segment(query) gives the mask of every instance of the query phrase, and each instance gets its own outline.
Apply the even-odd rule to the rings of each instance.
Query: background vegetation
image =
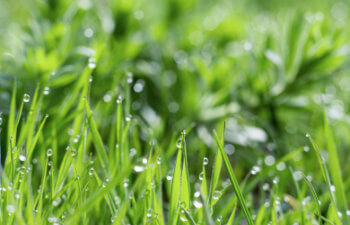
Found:
[[[94,0],[32,0],[10,1],[1,0],[0,5],[0,144],[1,151],[0,224],[350,224],[349,201],[350,197],[349,110],[350,83],[349,70],[349,3],[340,1],[261,1],[141,0],[137,1],[123,0],[98,1]]]

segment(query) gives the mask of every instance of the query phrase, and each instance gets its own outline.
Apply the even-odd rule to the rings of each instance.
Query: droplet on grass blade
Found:
[[[145,168],[144,166],[137,165],[135,166],[134,167],[134,171],[138,173],[141,172],[142,172],[146,169]]]
[[[52,149],[48,149],[47,152],[47,156],[50,157],[52,156]]]
[[[50,88],[46,86],[44,89],[43,94],[45,95],[49,95],[50,91]]]
[[[30,101],[30,95],[26,94],[24,94],[23,101],[26,103]]]
[[[204,157],[203,162],[203,163],[204,166],[208,165],[209,161],[207,157]]]
[[[90,59],[89,57],[88,64],[89,68],[94,69],[96,66],[96,59],[91,57]]]
[[[252,171],[251,169],[251,174],[254,175],[260,172],[261,168],[258,166],[253,166]]]
[[[271,155],[269,155],[265,157],[264,161],[267,166],[271,166],[275,164],[275,157]]]
[[[23,162],[26,161],[26,156],[25,155],[21,155],[20,153],[19,158],[19,160]]]
[[[8,204],[6,208],[9,214],[10,215],[15,212],[15,208],[12,204]]]
[[[286,166],[287,165],[283,162],[281,162],[276,165],[276,169],[279,171],[281,171],[285,170]]]

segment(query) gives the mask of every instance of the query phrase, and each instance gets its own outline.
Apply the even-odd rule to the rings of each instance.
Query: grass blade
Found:
[[[214,130],[214,137],[221,153],[224,163],[230,178],[231,184],[232,184],[236,194],[238,198],[238,200],[243,210],[246,217],[247,221],[249,225],[254,225],[254,223],[251,215],[246,205],[245,200],[240,189],[238,182],[233,172],[231,165],[227,156],[224,150],[222,144],[221,146],[220,140],[218,136]]]

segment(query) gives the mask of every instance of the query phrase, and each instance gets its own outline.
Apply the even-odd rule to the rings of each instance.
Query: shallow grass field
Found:
[[[98,225],[102,224],[125,225],[227,224],[244,225],[306,225],[323,224],[350,225],[350,35],[348,27],[350,20],[350,5],[348,1],[312,0],[308,1],[208,0],[24,0],[14,1],[0,0],[0,225],[77,225]]]

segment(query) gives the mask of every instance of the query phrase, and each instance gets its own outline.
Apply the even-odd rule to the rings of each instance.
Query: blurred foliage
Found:
[[[227,119],[225,143],[235,150],[236,157],[231,158],[240,177],[267,155],[271,154],[278,158],[297,148],[306,144],[305,133],[313,133],[322,149],[326,147],[323,137],[322,108],[323,104],[334,130],[345,178],[350,176],[349,157],[349,76],[349,34],[347,28],[349,6],[348,2],[322,1],[265,1],[251,0],[247,1],[161,0],[134,1],[130,0],[38,0],[4,1],[0,1],[0,111],[5,119],[8,115],[12,89],[15,82],[20,96],[26,93],[33,94],[35,87],[48,87],[50,91],[41,107],[42,112],[56,115],[60,110],[71,111],[74,107],[72,99],[76,97],[72,91],[90,60],[96,61],[96,67],[91,75],[91,101],[94,106],[100,106],[98,121],[104,138],[108,137],[114,110],[113,105],[119,96],[132,98],[124,112],[140,119],[147,128],[141,129],[140,137],[146,142],[151,137],[155,138],[163,148],[172,153],[168,146],[181,131],[189,127],[193,130],[188,137],[189,159],[206,155],[214,156],[217,150],[210,131],[221,121]],[[305,155],[302,160],[295,162],[295,166],[320,176],[317,172],[318,167],[307,161],[317,162],[311,155]],[[191,171],[201,172],[200,160],[194,160],[189,165]],[[129,72],[133,74],[132,88],[128,89],[127,81]],[[60,126],[57,133],[68,132],[69,126]],[[64,147],[66,141],[63,137],[57,145]],[[287,182],[281,184],[281,191],[289,186]],[[349,178],[345,185],[349,194],[350,184]]]

